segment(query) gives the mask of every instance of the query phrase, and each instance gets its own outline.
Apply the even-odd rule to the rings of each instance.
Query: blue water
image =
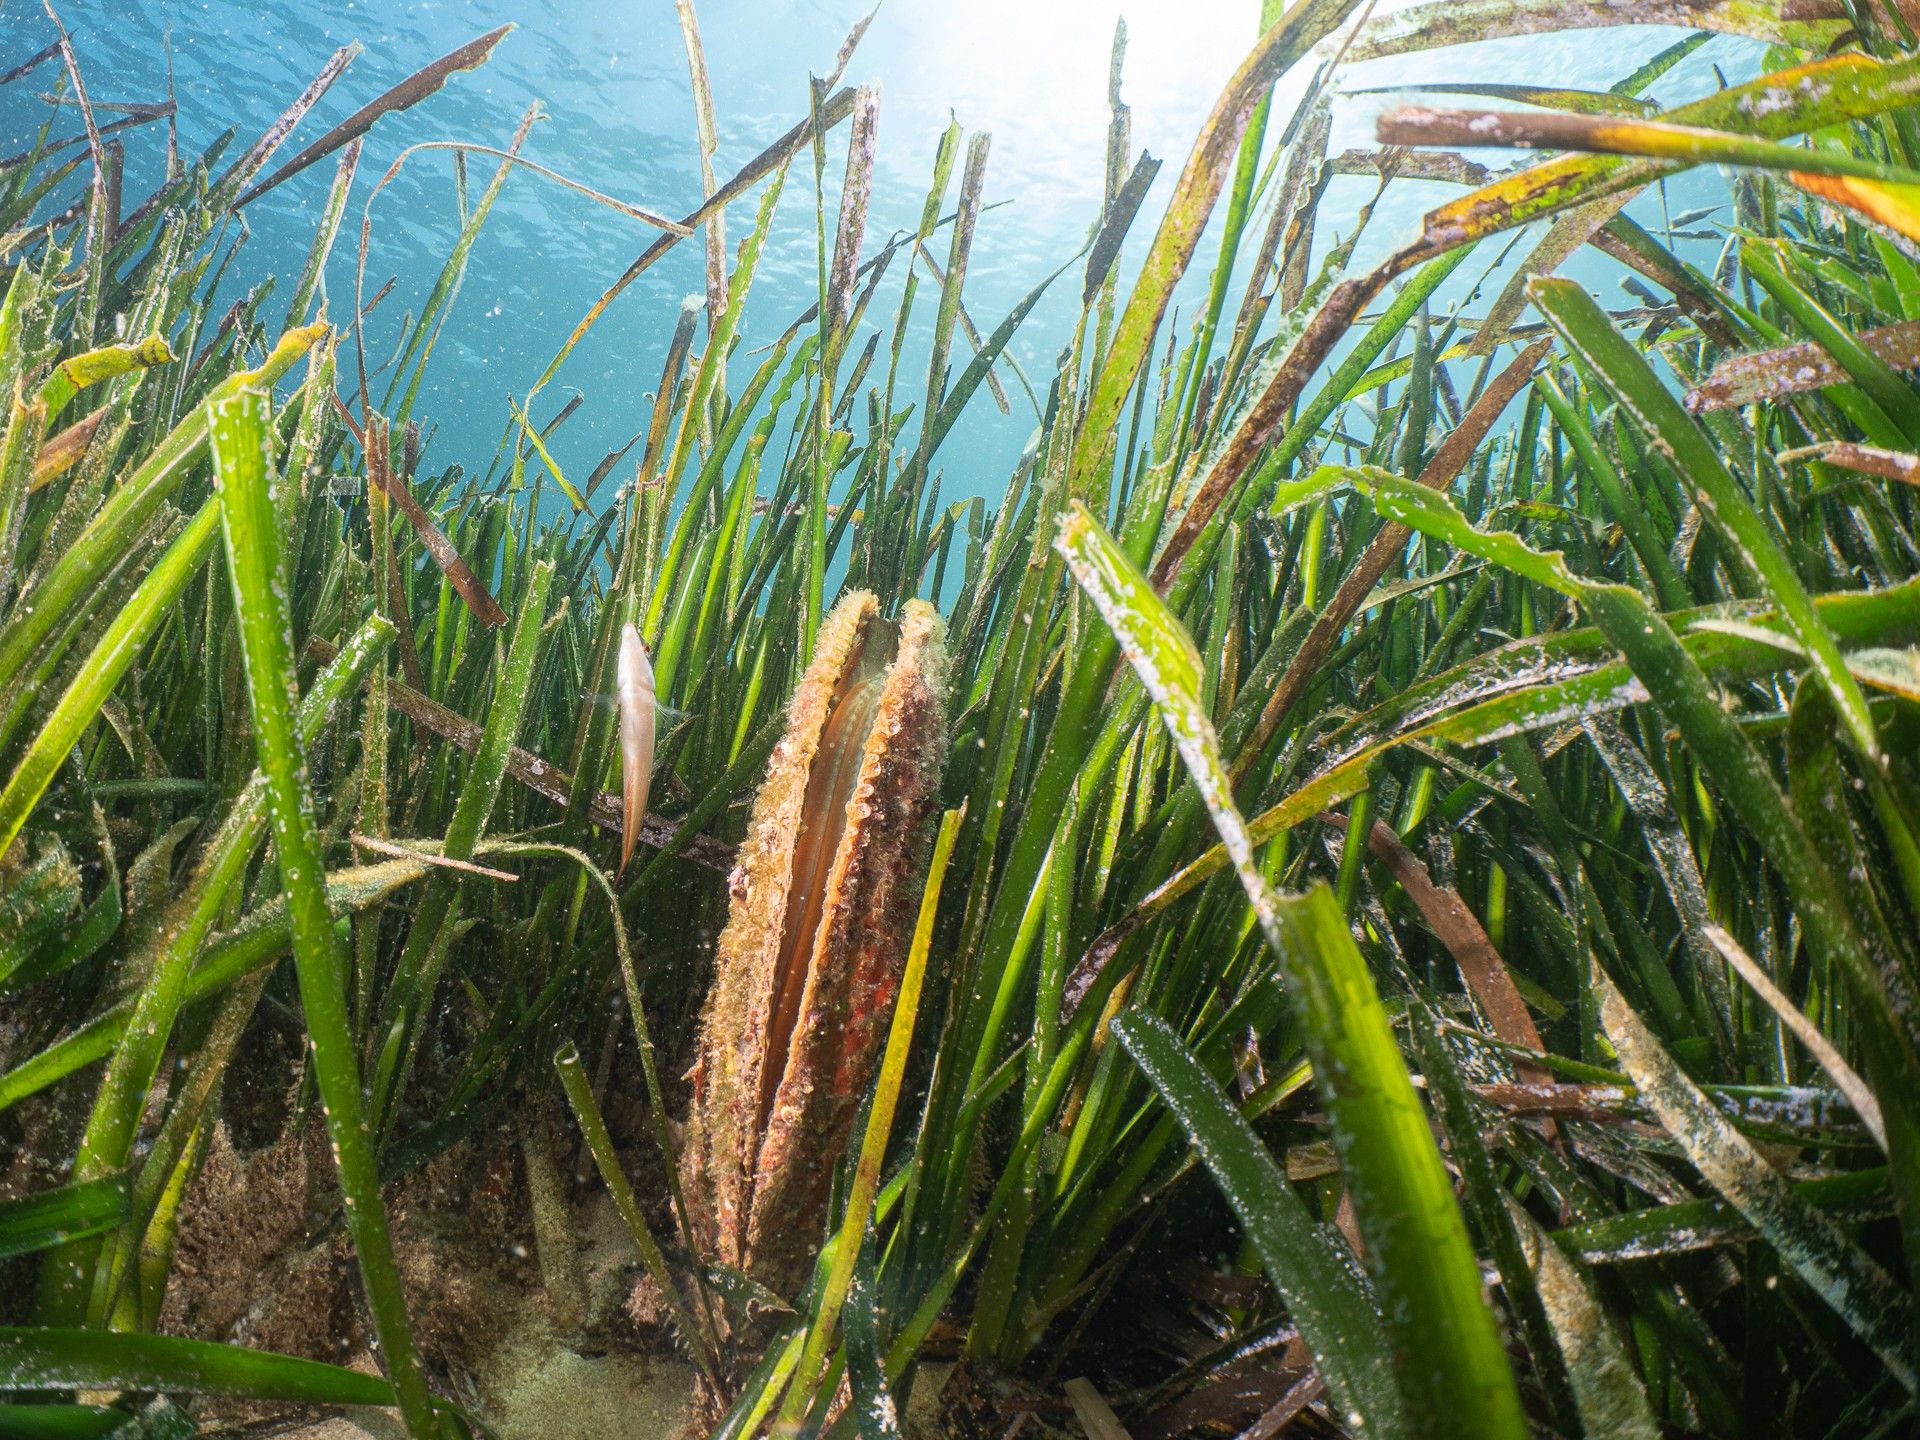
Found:
[[[361,211],[376,180],[408,145],[435,139],[504,145],[529,104],[545,108],[524,154],[597,190],[678,217],[702,195],[686,59],[672,0],[638,0],[620,7],[547,0],[357,4],[115,2],[64,11],[95,102],[160,100],[172,55],[181,152],[194,155],[225,128],[237,128],[234,153],[267,126],[341,44],[365,47],[278,159],[437,55],[505,21],[517,24],[488,64],[372,132],[326,281],[336,319],[349,312]],[[1134,141],[1167,162],[1128,250],[1136,263],[1199,125],[1255,34],[1259,0],[889,0],[873,23],[845,78],[880,87],[879,149],[867,251],[918,220],[936,142],[949,117],[994,137],[965,301],[983,333],[1082,242],[1097,213],[1105,143],[1107,62],[1115,20],[1124,10],[1130,33],[1123,96],[1132,109]],[[597,295],[654,237],[655,231],[523,171],[512,175],[474,254],[415,412],[433,429],[429,464],[486,468],[509,414]],[[806,112],[808,72],[824,73],[867,0],[706,0],[699,7],[720,132],[717,174],[726,177]],[[539,424],[577,391],[585,403],[554,438],[555,459],[576,479],[641,428],[682,298],[703,286],[699,239],[684,242],[616,301],[533,407]],[[396,288],[369,323],[369,359],[390,352],[405,312],[423,300],[459,227],[450,155],[416,152],[372,204],[367,293],[394,276]],[[1536,83],[1606,87],[1680,32],[1613,31],[1510,41],[1350,68],[1345,88],[1490,74]],[[747,311],[748,344],[763,343],[815,297],[811,163],[794,167]],[[939,457],[947,495],[998,494],[1034,427],[1035,415],[1009,374],[1013,413],[1003,418],[983,390]],[[288,286],[303,259],[335,164],[330,158],[247,209],[250,238],[234,271],[248,282],[271,270]],[[1033,314],[1010,349],[1041,396],[1078,313],[1078,273],[1071,273]],[[1667,76],[1653,93],[1667,103],[1714,89],[1717,63],[1735,77],[1750,72],[1753,46],[1716,39]],[[25,147],[58,75],[51,63],[0,91],[0,151]],[[1457,191],[1448,186],[1399,184],[1360,249],[1364,260],[1407,238],[1425,207]],[[0,70],[40,48],[54,33],[39,4],[0,0]],[[165,126],[127,133],[129,207],[163,175]],[[1320,243],[1329,243],[1373,186],[1339,178],[1323,207]],[[1358,97],[1341,105],[1333,148],[1368,145],[1375,98]],[[1600,261],[1572,266],[1612,303],[1631,303]],[[828,225],[845,148],[844,129],[829,140]],[[1189,309],[1203,288],[1213,249],[1203,245],[1183,297]],[[900,264],[868,316],[890,325]],[[731,211],[730,246],[752,221],[752,196]],[[477,191],[493,162],[475,156],[469,174]],[[923,376],[925,361],[910,348],[904,375]],[[78,115],[68,111],[55,133],[77,132]],[[921,311],[930,323],[932,287],[922,284]],[[1635,203],[1657,219],[1657,195]]]

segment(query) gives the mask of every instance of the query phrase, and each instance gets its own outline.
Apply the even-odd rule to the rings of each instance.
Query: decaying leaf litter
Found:
[[[65,30],[6,69],[61,101],[0,174],[0,772],[0,1434],[214,1434],[387,1406],[412,1436],[677,1426],[712,1435],[1870,1435],[1912,1424],[1920,1239],[1920,709],[1917,41],[1897,6],[1447,4],[1376,15],[1346,0],[1266,4],[1258,37],[1156,207],[1158,158],[1134,151],[1116,35],[1104,199],[1086,242],[1003,320],[962,300],[994,191],[987,135],[945,132],[917,228],[883,237],[868,225],[881,106],[850,35],[779,141],[727,178],[695,6],[681,0],[703,198],[688,212],[587,192],[657,234],[513,401],[484,473],[440,462],[420,380],[504,185],[574,183],[522,153],[530,130],[413,147],[381,178],[359,174],[363,137],[513,41],[480,35],[295,149],[307,112],[353,73],[350,45],[255,142],[178,153],[171,100],[102,112]],[[705,255],[649,406],[590,477],[566,476],[546,441],[586,397],[547,398],[568,354],[638,275],[683,241]],[[366,261],[386,178],[445,156],[484,175],[424,308],[396,322]],[[1576,90],[1472,78],[1472,41],[1568,28],[1697,26],[1635,71]],[[1389,99],[1374,150],[1329,153],[1355,63],[1425,49],[1458,78]],[[752,290],[778,208],[813,202],[820,294],[798,317],[762,316]],[[997,503],[965,497],[951,431],[980,394],[1035,433]],[[307,256],[243,252],[235,216],[316,166],[333,173]],[[1765,42],[1758,68],[1672,106],[1653,87],[1717,34]],[[1079,320],[1053,374],[1018,367],[1008,342],[1054,284],[1080,290]],[[123,155],[167,122],[167,179],[151,197],[122,195]],[[1675,218],[1669,177],[1722,166],[1722,203]],[[354,286],[322,305],[320,276],[359,212]],[[1411,183],[1457,189],[1411,225]],[[259,281],[216,310],[230,269]],[[1620,282],[1596,297],[1555,270]]]

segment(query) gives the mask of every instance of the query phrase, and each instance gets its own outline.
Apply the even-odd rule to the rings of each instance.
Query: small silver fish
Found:
[[[616,690],[623,775],[623,826],[621,871],[625,869],[638,840],[646,812],[656,737],[655,677],[647,649],[636,628],[630,623],[623,626],[617,662]]]

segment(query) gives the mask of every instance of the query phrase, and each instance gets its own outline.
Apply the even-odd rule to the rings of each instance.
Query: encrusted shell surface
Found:
[[[911,934],[924,867],[924,843],[944,753],[945,658],[941,620],[925,602],[908,602],[899,620],[897,648],[884,673],[826,880],[791,1035],[774,1035],[783,933],[795,894],[795,855],[808,824],[809,789],[829,718],[850,679],[871,625],[883,625],[873,595],[858,591],[838,603],[819,630],[812,661],[790,704],[788,730],[771,757],[732,880],[732,902],[699,1035],[691,1121],[683,1161],[687,1194],[703,1242],[717,1258],[783,1293],[797,1288],[813,1250],[835,1160],[846,1150],[859,1097],[879,1059]]]

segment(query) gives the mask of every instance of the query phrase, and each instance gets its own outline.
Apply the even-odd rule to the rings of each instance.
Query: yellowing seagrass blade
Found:
[[[655,744],[656,708],[654,675],[647,649],[634,625],[623,626],[617,664],[617,697],[623,776],[623,824],[621,870],[626,866],[637,843],[646,811]]]

